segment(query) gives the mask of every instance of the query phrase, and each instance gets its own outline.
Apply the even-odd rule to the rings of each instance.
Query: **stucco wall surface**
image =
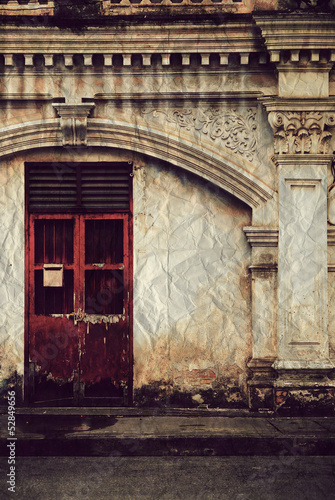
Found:
[[[251,356],[251,296],[248,266],[250,262],[250,247],[241,228],[251,223],[251,211],[246,205],[204,180],[163,163],[128,153],[108,152],[80,157],[81,161],[134,160],[134,283],[134,387],[142,396],[149,387],[164,387],[165,391],[178,390],[190,396],[220,387],[221,391],[232,392],[226,397],[235,403],[245,399],[246,365]],[[23,375],[24,348],[24,161],[69,161],[68,157],[54,153],[32,153],[3,162],[0,173],[1,199],[0,225],[2,242],[0,295],[1,305],[1,383],[4,389],[8,381],[14,374]]]
[[[328,317],[329,325],[328,323],[329,341],[329,345],[330,357],[334,362],[335,358],[335,310],[334,306],[335,296],[335,274],[331,271],[328,275]]]
[[[195,177],[150,161],[147,165],[136,171],[134,182],[134,379],[135,390],[143,387],[160,389],[179,390],[193,394],[200,389],[205,390],[220,385],[223,390],[233,386],[243,391],[246,378],[246,363],[251,354],[250,280],[247,266],[250,262],[250,249],[241,227],[250,223],[250,212],[247,207],[229,195],[204,183]],[[235,393],[237,400],[242,396]]]
[[[18,164],[4,161],[1,166],[0,173],[0,242],[1,246],[0,259],[0,328],[1,336],[0,359],[0,387],[11,377],[15,371],[22,375],[23,369],[24,340],[23,335],[24,313],[24,172],[22,166]]]

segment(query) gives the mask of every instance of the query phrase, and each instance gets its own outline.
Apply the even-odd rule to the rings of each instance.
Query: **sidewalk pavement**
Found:
[[[272,415],[260,415],[241,410],[234,411],[214,410],[185,410],[171,409],[167,412],[150,409],[143,410],[119,408],[107,409],[92,408],[84,410],[79,408],[27,409],[17,409],[16,419],[15,448],[16,456],[223,456],[276,456],[281,455],[320,456],[335,456],[335,417],[280,417]],[[7,434],[7,416],[4,412],[0,417],[1,426],[0,439],[0,456],[8,456],[8,443],[15,440]]]

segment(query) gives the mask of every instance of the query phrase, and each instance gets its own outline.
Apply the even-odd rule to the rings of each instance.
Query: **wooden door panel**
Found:
[[[29,307],[29,338],[28,342],[30,378],[31,399],[35,404],[66,405],[89,404],[107,405],[127,403],[128,388],[131,384],[130,327],[130,311],[129,307],[130,283],[129,221],[128,214],[31,214],[29,228],[29,268],[28,275]],[[44,276],[52,269],[61,272],[62,279],[50,280]]]
[[[98,219],[96,218],[85,220],[84,228],[85,232],[85,264],[103,263],[106,264],[116,264],[123,261],[123,219]]]
[[[79,221],[77,216],[51,215],[31,215],[30,220],[29,291],[29,362],[31,385],[31,399],[47,404],[51,401],[60,401],[74,397],[74,384],[79,371],[79,328],[74,321],[74,311],[78,306],[76,302],[75,291],[79,286],[79,275],[77,271],[79,261],[75,254],[79,241]],[[63,286],[44,286],[44,264],[62,264]]]
[[[102,315],[108,316],[118,314],[124,315],[124,294],[125,290],[124,285],[124,275],[123,270],[116,270],[112,269],[106,270],[91,270],[85,270],[85,311],[87,314]]]
[[[44,218],[36,218],[34,221],[34,243],[35,253],[34,258],[35,264],[43,263],[54,263],[73,264],[74,254],[74,218],[69,218],[65,219],[57,217],[57,218],[46,219]]]
[[[89,405],[94,404],[101,406],[117,404],[120,405],[127,403],[129,380],[129,337],[126,330],[127,329],[124,321],[121,316],[119,323],[107,324],[102,323],[90,324],[86,324],[86,329],[83,338],[83,345],[81,350],[80,367],[80,374],[82,386],[83,400],[83,404]]]
[[[130,370],[129,353],[129,312],[127,283],[125,278],[129,269],[128,232],[127,216],[97,215],[93,216],[82,216],[81,229],[85,236],[81,240],[81,254],[86,256],[82,259],[83,297],[83,319],[81,323],[82,339],[80,357],[80,378],[83,385],[84,398],[101,398],[124,397],[129,383]],[[102,399],[98,403],[104,404]]]
[[[44,287],[43,282],[43,269],[37,269],[34,273],[35,305],[34,311],[35,315],[42,315],[69,314],[73,313],[75,308],[74,303],[74,270],[64,270],[64,285],[61,287]]]
[[[78,371],[79,355],[78,357],[79,343],[79,330],[78,325],[74,325],[73,318],[68,319],[65,317],[46,319],[42,316],[37,316],[32,323],[30,342],[30,359],[37,364],[37,372],[41,374],[43,373],[48,375],[50,379],[61,379],[66,381],[73,380],[73,375],[74,371]]]
[[[109,324],[103,322],[94,324],[88,323],[83,324],[84,335],[83,336],[84,340],[81,352],[80,364],[81,376],[81,380],[86,383],[94,383],[98,382],[102,379],[110,379],[114,385],[119,386],[121,382],[126,382],[126,377],[128,377],[128,371],[123,365],[123,351],[127,349],[127,326],[121,316],[120,318],[115,317],[115,323]]]

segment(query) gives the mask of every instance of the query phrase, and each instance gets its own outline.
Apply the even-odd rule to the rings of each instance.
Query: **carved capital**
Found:
[[[53,106],[57,111],[60,118],[60,123],[63,136],[63,146],[87,146],[87,118],[90,112],[94,107],[95,103],[84,103],[72,104],[62,103],[60,104],[53,104]]]
[[[275,153],[282,154],[323,154],[332,153],[330,145],[335,125],[335,112],[325,111],[277,111],[270,111],[268,117],[269,121],[274,133],[274,147]]]

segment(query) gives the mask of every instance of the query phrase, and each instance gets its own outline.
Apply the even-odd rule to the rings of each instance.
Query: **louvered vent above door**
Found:
[[[123,210],[129,208],[130,172],[128,164],[114,164],[112,167],[101,164],[95,165],[84,165],[81,169],[81,201],[83,206],[88,209],[107,208],[111,208]]]
[[[102,162],[81,164],[69,163],[31,163],[26,165],[27,193],[29,212],[61,212],[128,211],[130,207],[131,181],[132,164],[125,162],[117,162],[109,163]]]
[[[66,209],[70,209],[77,206],[77,177],[76,170],[68,168],[61,170],[58,165],[46,164],[40,165],[32,165],[28,167],[28,187],[29,205],[30,211],[37,211],[45,209],[49,211]]]

